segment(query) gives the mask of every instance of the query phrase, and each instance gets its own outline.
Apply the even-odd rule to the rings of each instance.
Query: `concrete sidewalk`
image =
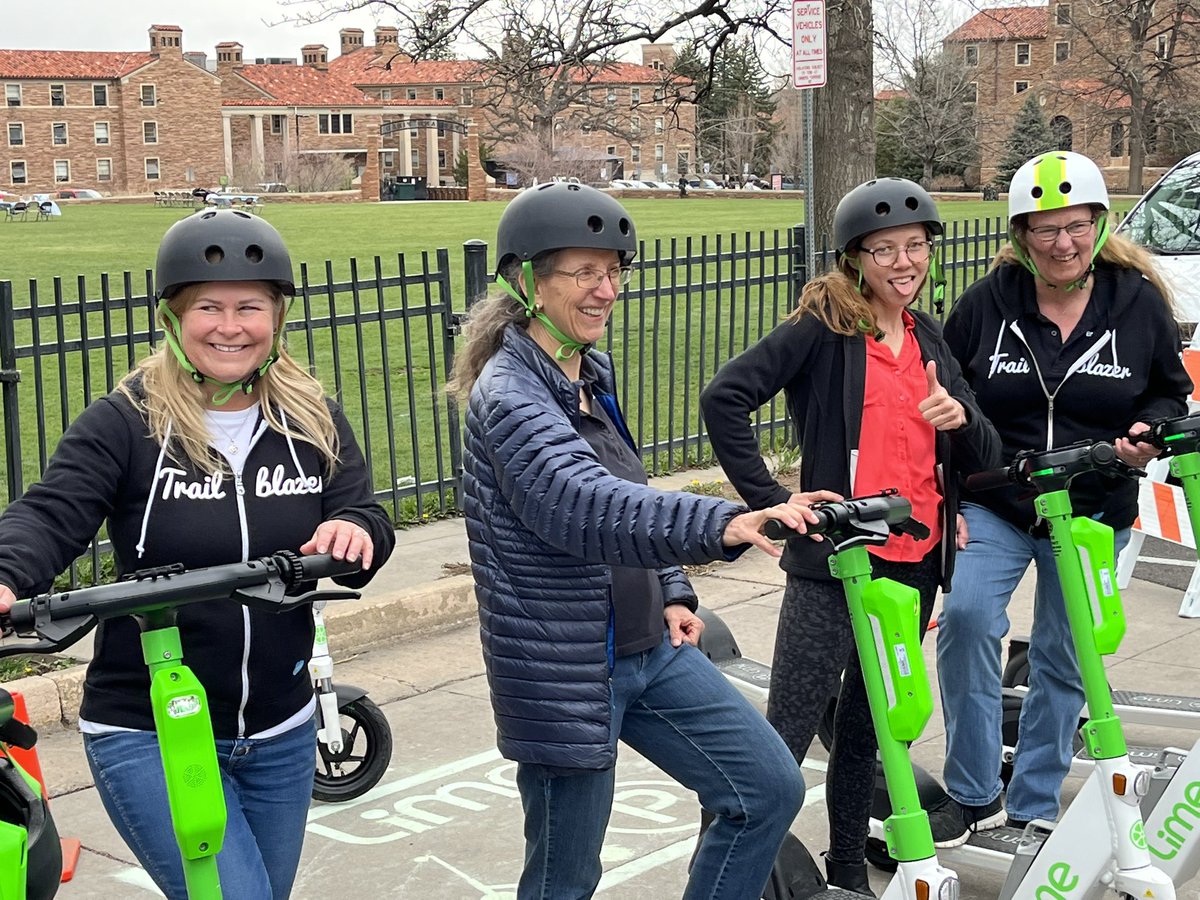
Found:
[[[449,628],[475,619],[476,611],[464,518],[452,518],[398,531],[395,552],[356,601],[341,601],[328,605],[325,615],[335,659],[348,657],[379,644],[422,633]],[[22,693],[29,707],[31,722],[37,727],[72,725],[77,720],[86,665],[82,665],[10,682],[5,687]],[[720,467],[713,467],[653,478],[651,483],[662,490],[678,490],[692,482],[706,483],[725,479]],[[94,631],[62,653],[85,664],[92,657]]]

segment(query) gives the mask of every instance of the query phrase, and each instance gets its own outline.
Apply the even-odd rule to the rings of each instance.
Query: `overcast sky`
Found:
[[[183,50],[205,51],[212,59],[216,43],[232,39],[243,43],[247,60],[257,57],[299,57],[301,46],[308,43],[325,43],[335,57],[339,47],[338,30],[345,27],[362,27],[369,45],[375,22],[369,13],[357,12],[315,25],[271,24],[295,15],[299,7],[284,7],[274,0],[108,0],[0,0],[3,23],[0,27],[0,46],[6,49],[149,50],[147,30],[151,24],[173,24],[183,28]]]

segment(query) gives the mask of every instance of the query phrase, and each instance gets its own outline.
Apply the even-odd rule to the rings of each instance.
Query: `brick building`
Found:
[[[360,29],[342,29],[338,57],[330,61],[326,45],[312,44],[301,47],[300,61],[246,61],[242,44],[230,40],[216,45],[214,66],[202,52],[184,50],[183,29],[173,25],[151,25],[147,52],[0,50],[0,78],[6,97],[5,139],[0,141],[0,187],[22,194],[89,186],[113,195],[215,185],[223,175],[240,184],[293,180],[297,166],[323,156],[348,160],[356,174],[368,169],[369,154],[377,154],[379,175],[423,175],[432,186],[450,181],[468,121],[502,154],[505,143],[492,131],[498,106],[515,101],[489,85],[479,63],[461,60],[414,62],[397,53],[397,28],[378,27],[369,47]],[[644,65],[618,63],[588,76],[589,102],[562,111],[565,139],[579,150],[621,159],[628,175],[692,170],[695,107],[686,102],[673,112],[664,100],[665,71],[672,57],[671,47],[645,46]]]
[[[982,182],[993,179],[1018,110],[1033,91],[1060,147],[1085,154],[1098,163],[1112,188],[1125,188],[1129,165],[1129,97],[1105,85],[1104,67],[1081,34],[1079,22],[1087,22],[1086,28],[1104,28],[1106,20],[1084,0],[1069,2],[1051,2],[1043,6],[989,8],[979,12],[944,38],[943,46],[960,57],[968,69],[975,71],[976,106]],[[1146,179],[1179,159],[1184,153],[1165,142],[1148,148]],[[1163,53],[1162,38],[1157,36],[1158,46],[1146,46],[1147,55]],[[1122,40],[1114,32],[1111,39]]]

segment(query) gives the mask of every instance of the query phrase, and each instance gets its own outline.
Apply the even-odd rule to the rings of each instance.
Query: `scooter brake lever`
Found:
[[[898,524],[890,526],[890,530],[893,534],[902,535],[908,534],[918,541],[926,539],[930,536],[930,528],[918,520],[911,517]]]
[[[360,599],[362,595],[359,591],[347,589],[323,589],[307,592],[288,599],[294,600],[297,605],[325,601]]]

